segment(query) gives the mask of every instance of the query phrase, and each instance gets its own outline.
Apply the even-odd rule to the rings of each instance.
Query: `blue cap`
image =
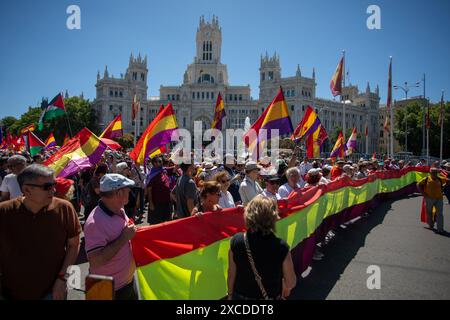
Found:
[[[135,185],[135,183],[133,180],[129,179],[122,175],[113,173],[114,174],[106,174],[101,178],[100,183],[100,192],[107,192],[120,189],[127,187],[131,187]]]

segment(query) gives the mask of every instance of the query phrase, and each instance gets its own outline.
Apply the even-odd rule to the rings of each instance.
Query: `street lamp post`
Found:
[[[394,85],[393,88],[396,89],[402,89],[405,93],[405,103],[406,101],[405,110],[405,152],[408,152],[408,116],[407,107],[408,93],[410,89],[411,88],[420,86],[420,84],[421,83],[417,82],[413,85],[409,85],[409,87],[407,81],[406,83],[405,81],[404,86]]]

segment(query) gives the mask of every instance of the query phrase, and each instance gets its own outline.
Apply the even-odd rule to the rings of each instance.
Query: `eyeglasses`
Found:
[[[34,184],[23,184],[26,185],[32,186],[36,187],[41,188],[45,191],[49,191],[53,189],[54,187],[55,189],[56,183],[57,182],[54,182],[50,183],[46,183],[42,185]]]
[[[227,183],[231,180],[229,179],[225,180],[222,180],[221,183],[225,184],[223,183]]]

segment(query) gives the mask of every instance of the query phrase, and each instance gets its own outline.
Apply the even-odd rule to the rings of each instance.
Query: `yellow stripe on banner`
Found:
[[[173,258],[159,260],[144,266],[137,268],[138,278],[141,296],[145,299],[151,300],[160,299],[167,300],[176,299],[183,300],[212,299],[216,300],[225,297],[227,293],[228,252],[230,243],[230,237],[213,243],[208,246],[191,251]],[[417,172],[410,172],[399,178],[382,180],[382,178],[359,187],[346,187],[326,194],[307,207],[294,213],[287,217],[280,220],[276,223],[276,235],[286,241],[290,248],[294,248],[305,239],[312,235],[326,218],[339,213],[345,209],[371,200],[379,193],[394,192],[420,180],[428,174]]]

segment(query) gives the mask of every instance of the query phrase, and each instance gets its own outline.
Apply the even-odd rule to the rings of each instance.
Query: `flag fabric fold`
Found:
[[[222,130],[222,123],[223,119],[226,115],[225,109],[224,107],[224,103],[220,93],[218,95],[216,104],[214,112],[214,118],[212,124],[212,129]]]
[[[356,127],[355,127],[352,132],[352,133],[349,138],[346,145],[347,150],[346,151],[346,155],[350,155],[355,152],[356,152],[357,142],[357,131]]]
[[[340,131],[340,132],[337,139],[335,144],[330,154],[330,157],[334,158],[338,157],[340,158],[344,158],[346,149],[347,148],[345,143],[342,131]]]
[[[33,132],[29,131],[27,133],[28,140],[28,144],[30,155],[33,156],[39,154],[45,146],[45,143],[40,140]]]
[[[80,132],[71,139],[54,154],[45,161],[44,165],[48,166],[55,170],[55,175],[58,177],[67,177],[75,174],[84,169],[93,167],[99,162],[107,146],[95,135],[88,128],[83,128]]]
[[[335,72],[331,80],[330,84],[330,88],[333,96],[341,95],[342,93],[342,83],[343,71],[344,57],[342,57],[336,68]]]
[[[144,132],[133,150],[131,151],[130,156],[137,164],[144,164],[150,155],[157,151],[171,141],[172,134],[177,134],[178,127],[176,117],[171,103],[169,103],[155,118],[149,125]]]
[[[53,133],[50,133],[45,142],[45,145],[44,150],[48,150],[53,148],[57,146],[56,141],[54,137]]]
[[[122,120],[122,116],[120,113],[116,118],[111,121],[111,122],[100,135],[99,138],[103,138],[112,139],[117,138],[123,136]]]
[[[289,135],[293,132],[293,128],[281,86],[277,95],[274,99],[264,111],[262,114],[251,127],[249,131],[244,134],[244,141],[250,152],[253,154],[257,153],[256,158],[259,158],[259,152],[272,137],[271,132],[272,129],[278,129],[279,136]],[[266,137],[259,135],[260,131],[264,129],[268,131]]]
[[[315,132],[319,127],[321,123],[318,117],[318,116],[312,107],[308,105],[306,109],[305,113],[301,121],[295,130],[291,137],[291,140],[299,140],[306,136],[307,136]]]
[[[65,110],[64,101],[62,95],[63,94],[58,94],[58,95],[54,97],[50,103],[46,106],[39,120],[39,129],[41,132],[44,126],[44,122],[57,117],[61,116],[65,114]]]

